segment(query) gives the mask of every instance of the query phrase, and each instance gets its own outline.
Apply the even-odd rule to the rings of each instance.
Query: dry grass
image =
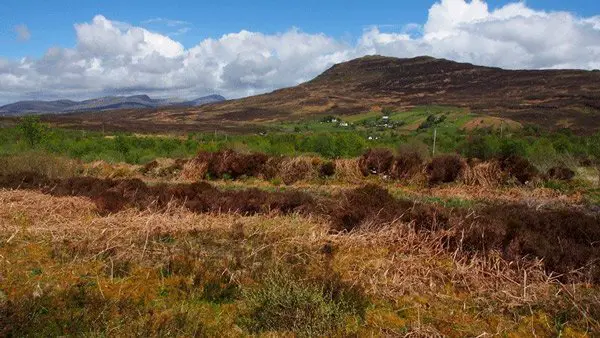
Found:
[[[188,181],[201,181],[206,175],[208,171],[209,166],[209,162],[204,160],[201,158],[196,157],[191,160],[185,164],[181,173],[181,179]]]
[[[337,159],[334,161],[335,165],[335,173],[334,178],[340,181],[352,183],[359,183],[363,181],[364,177],[360,169],[357,159]]]
[[[65,178],[77,175],[83,168],[80,162],[63,157],[55,156],[40,152],[26,152],[19,155],[0,157],[0,175],[4,175],[21,172],[34,172],[39,173],[51,178]]]
[[[319,166],[321,163],[321,159],[317,157],[299,156],[300,157],[286,158],[279,165],[279,176],[285,184],[292,184],[296,182],[310,180],[319,176]]]
[[[97,161],[83,165],[83,174],[87,176],[92,176],[102,178],[114,179],[125,178],[132,178],[140,175],[140,170],[141,166],[137,165],[133,165],[125,163],[118,163],[112,164],[101,160]]]
[[[98,302],[107,312],[88,324],[101,323],[105,326],[91,328],[88,333],[118,335],[149,334],[245,336],[236,323],[237,318],[244,315],[244,297],[234,296],[232,301],[216,301],[229,295],[222,290],[254,288],[270,270],[283,267],[298,271],[307,279],[336,273],[343,282],[359,286],[373,303],[359,327],[348,324],[339,329],[338,335],[353,334],[361,336],[465,336],[498,335],[527,336],[590,335],[598,334],[597,312],[600,308],[600,294],[597,286],[560,284],[555,277],[544,275],[540,262],[517,261],[510,264],[493,254],[486,257],[472,256],[459,249],[450,252],[444,248],[444,237],[454,229],[431,232],[417,231],[412,223],[368,224],[348,234],[332,234],[324,219],[296,215],[280,216],[276,215],[242,216],[234,214],[194,214],[182,208],[173,207],[161,213],[128,209],[105,217],[99,216],[89,199],[73,197],[53,197],[29,191],[0,191],[0,260],[1,290],[11,304],[17,306],[47,299],[52,300],[83,281],[92,282],[86,290],[96,296],[87,299],[84,308]],[[218,277],[220,288],[217,297],[198,296],[196,289],[205,290]],[[137,304],[130,313],[125,306],[120,315],[111,312],[114,304]],[[204,297],[202,302],[193,301],[194,297]],[[58,306],[62,303],[51,303],[44,306]],[[30,322],[34,326],[44,323]]]
[[[463,184],[471,186],[492,187],[497,187],[502,185],[506,180],[505,175],[504,175],[498,162],[492,161],[494,162],[487,162],[475,163],[465,166],[461,174],[460,180]]]

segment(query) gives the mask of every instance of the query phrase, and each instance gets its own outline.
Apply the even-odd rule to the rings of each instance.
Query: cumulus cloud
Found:
[[[349,43],[321,34],[307,34],[296,28],[277,34],[242,31],[204,40],[190,48],[186,48],[171,36],[128,24],[110,20],[99,14],[89,22],[74,25],[78,42],[74,48],[51,48],[40,59],[24,58],[20,60],[0,60],[0,100],[40,96],[49,97],[87,97],[99,95],[146,93],[157,96],[193,97],[218,92],[230,98],[256,94],[307,81],[335,63],[370,54],[404,57],[427,55],[484,65],[511,68],[580,68],[589,69],[600,68],[600,16],[583,18],[567,12],[550,12],[533,10],[520,1],[492,10],[483,0],[443,0],[430,7],[428,21],[422,24],[398,25],[399,31],[382,31],[383,27],[372,27],[365,30],[355,43]],[[157,18],[145,23],[157,23],[180,29],[189,27],[186,22]]]
[[[16,26],[15,27],[14,29],[17,36],[17,40],[22,41],[26,41],[30,40],[31,36],[28,26],[24,24],[21,24]]]

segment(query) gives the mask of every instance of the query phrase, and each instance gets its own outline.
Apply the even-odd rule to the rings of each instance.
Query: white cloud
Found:
[[[186,21],[169,19],[165,18],[157,17],[159,18],[154,18],[143,21],[142,24],[164,24],[170,27],[185,26],[191,25],[192,24]]]
[[[98,14],[91,22],[74,25],[78,44],[73,48],[51,48],[39,59],[25,58],[19,61],[0,60],[0,102],[17,97],[24,98],[42,93],[47,97],[89,97],[97,95],[147,93],[151,95],[193,97],[216,92],[231,98],[260,93],[309,80],[333,64],[368,54],[378,54],[401,57],[428,55],[485,65],[509,68],[600,68],[600,16],[581,18],[571,13],[535,11],[519,1],[493,10],[482,0],[443,0],[430,7],[428,21],[422,24],[398,25],[398,32],[382,31],[377,26],[366,30],[355,44],[349,44],[323,34],[307,34],[295,28],[279,34],[268,34],[246,31],[224,35],[217,39],[206,39],[187,49],[171,36],[121,22],[113,21]],[[185,29],[190,26],[185,22],[158,18],[144,22],[166,25],[176,29]]]
[[[28,26],[24,24],[16,25],[14,29],[17,36],[17,40],[22,42],[30,40],[31,36],[30,30],[29,30]]]

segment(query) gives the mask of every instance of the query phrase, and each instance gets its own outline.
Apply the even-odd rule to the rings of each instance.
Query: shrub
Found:
[[[333,206],[329,213],[332,220],[331,228],[335,231],[350,231],[365,226],[382,226],[397,221],[402,221],[407,223],[412,222],[419,228],[428,229],[432,229],[444,224],[449,220],[443,211],[434,205],[428,204],[415,203],[411,201],[397,200],[385,189],[373,184],[370,184],[365,186],[345,192],[339,199],[339,203]]]
[[[263,171],[262,169],[261,177],[266,180],[271,180],[277,178],[280,172],[280,166],[284,159],[283,157],[278,156],[274,156],[269,158],[268,159],[263,166]]]
[[[456,181],[466,166],[466,164],[460,156],[456,155],[442,155],[432,159],[432,160],[428,165],[426,169],[428,176],[429,184],[432,185],[443,183],[448,183]]]
[[[299,336],[328,336],[345,327],[350,320],[358,323],[363,320],[368,303],[361,291],[336,279],[325,279],[310,281],[300,280],[288,273],[271,272],[262,282],[259,288],[244,293],[244,299],[248,307],[248,311],[239,322],[249,330],[254,333],[269,331],[278,331],[294,333]]]
[[[415,151],[401,152],[394,160],[393,165],[391,169],[391,176],[395,179],[406,180],[410,179],[416,175],[422,170],[424,161],[422,155]]]
[[[208,175],[214,178],[228,178],[235,179],[241,176],[256,177],[262,174],[265,165],[269,159],[267,155],[259,153],[247,154],[241,154],[229,149],[213,153],[201,151],[184,169],[184,177],[195,177],[202,178]]]
[[[524,184],[530,182],[539,175],[539,171],[526,159],[522,157],[518,156],[512,156],[505,158],[501,161],[501,166],[502,170],[518,181],[519,183]]]
[[[17,127],[18,127],[29,146],[33,148],[40,144],[44,138],[46,131],[46,127],[40,122],[40,118],[37,116],[24,116],[20,121]]]
[[[489,160],[493,158],[498,156],[501,151],[501,145],[500,141],[498,137],[494,135],[480,136],[482,135],[475,135],[469,137],[467,141],[462,150],[462,154],[468,158],[477,158],[483,160]]]
[[[600,253],[593,243],[600,241],[599,216],[581,211],[565,209],[549,210],[531,208],[525,205],[496,205],[483,208],[473,224],[462,224],[466,231],[459,231],[460,242],[469,250],[499,250],[507,260],[514,260],[528,256],[543,258],[546,268],[549,272],[568,273],[584,267],[581,272],[587,271],[591,280],[600,282],[600,272],[594,263],[600,259]]]
[[[335,175],[336,167],[335,163],[331,161],[327,161],[327,162],[322,163],[319,169],[320,178],[321,177],[330,177]]]
[[[470,160],[468,165],[464,169],[461,176],[462,182],[467,185],[489,187],[493,187],[501,185],[505,180],[505,178],[498,161],[482,162],[475,160]]]
[[[560,161],[559,156],[556,151],[552,143],[548,140],[543,138],[535,141],[531,146],[528,152],[527,157],[530,163],[534,165],[539,171],[543,172],[547,172],[551,168],[557,165]]]
[[[359,162],[359,167],[364,176],[372,174],[378,175],[379,174],[389,174],[391,168],[394,160],[394,156],[392,152],[388,149],[370,149],[360,157]]]
[[[560,166],[556,167],[554,167],[549,169],[547,173],[547,176],[552,179],[559,180],[567,181],[573,179],[575,175],[574,171],[566,167]]]
[[[316,176],[316,170],[313,165],[313,159],[309,157],[297,157],[295,158],[289,158],[282,161],[280,165],[280,176],[283,181],[286,185],[289,185],[299,181],[310,179]]]
[[[430,128],[435,126],[441,123],[446,119],[446,115],[442,115],[438,116],[432,114],[428,116],[426,120],[418,127],[418,130],[421,130]]]

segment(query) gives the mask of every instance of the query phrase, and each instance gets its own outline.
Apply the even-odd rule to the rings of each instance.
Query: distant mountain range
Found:
[[[166,99],[153,99],[146,95],[137,95],[135,96],[113,96],[91,99],[83,101],[60,100],[52,101],[21,101],[6,105],[0,107],[0,115],[9,116],[15,116],[29,114],[55,114],[77,112],[102,111],[120,109],[153,108],[173,106],[194,107],[212,103],[221,102],[226,100],[223,96],[217,95],[213,95],[202,97],[192,100]]]

